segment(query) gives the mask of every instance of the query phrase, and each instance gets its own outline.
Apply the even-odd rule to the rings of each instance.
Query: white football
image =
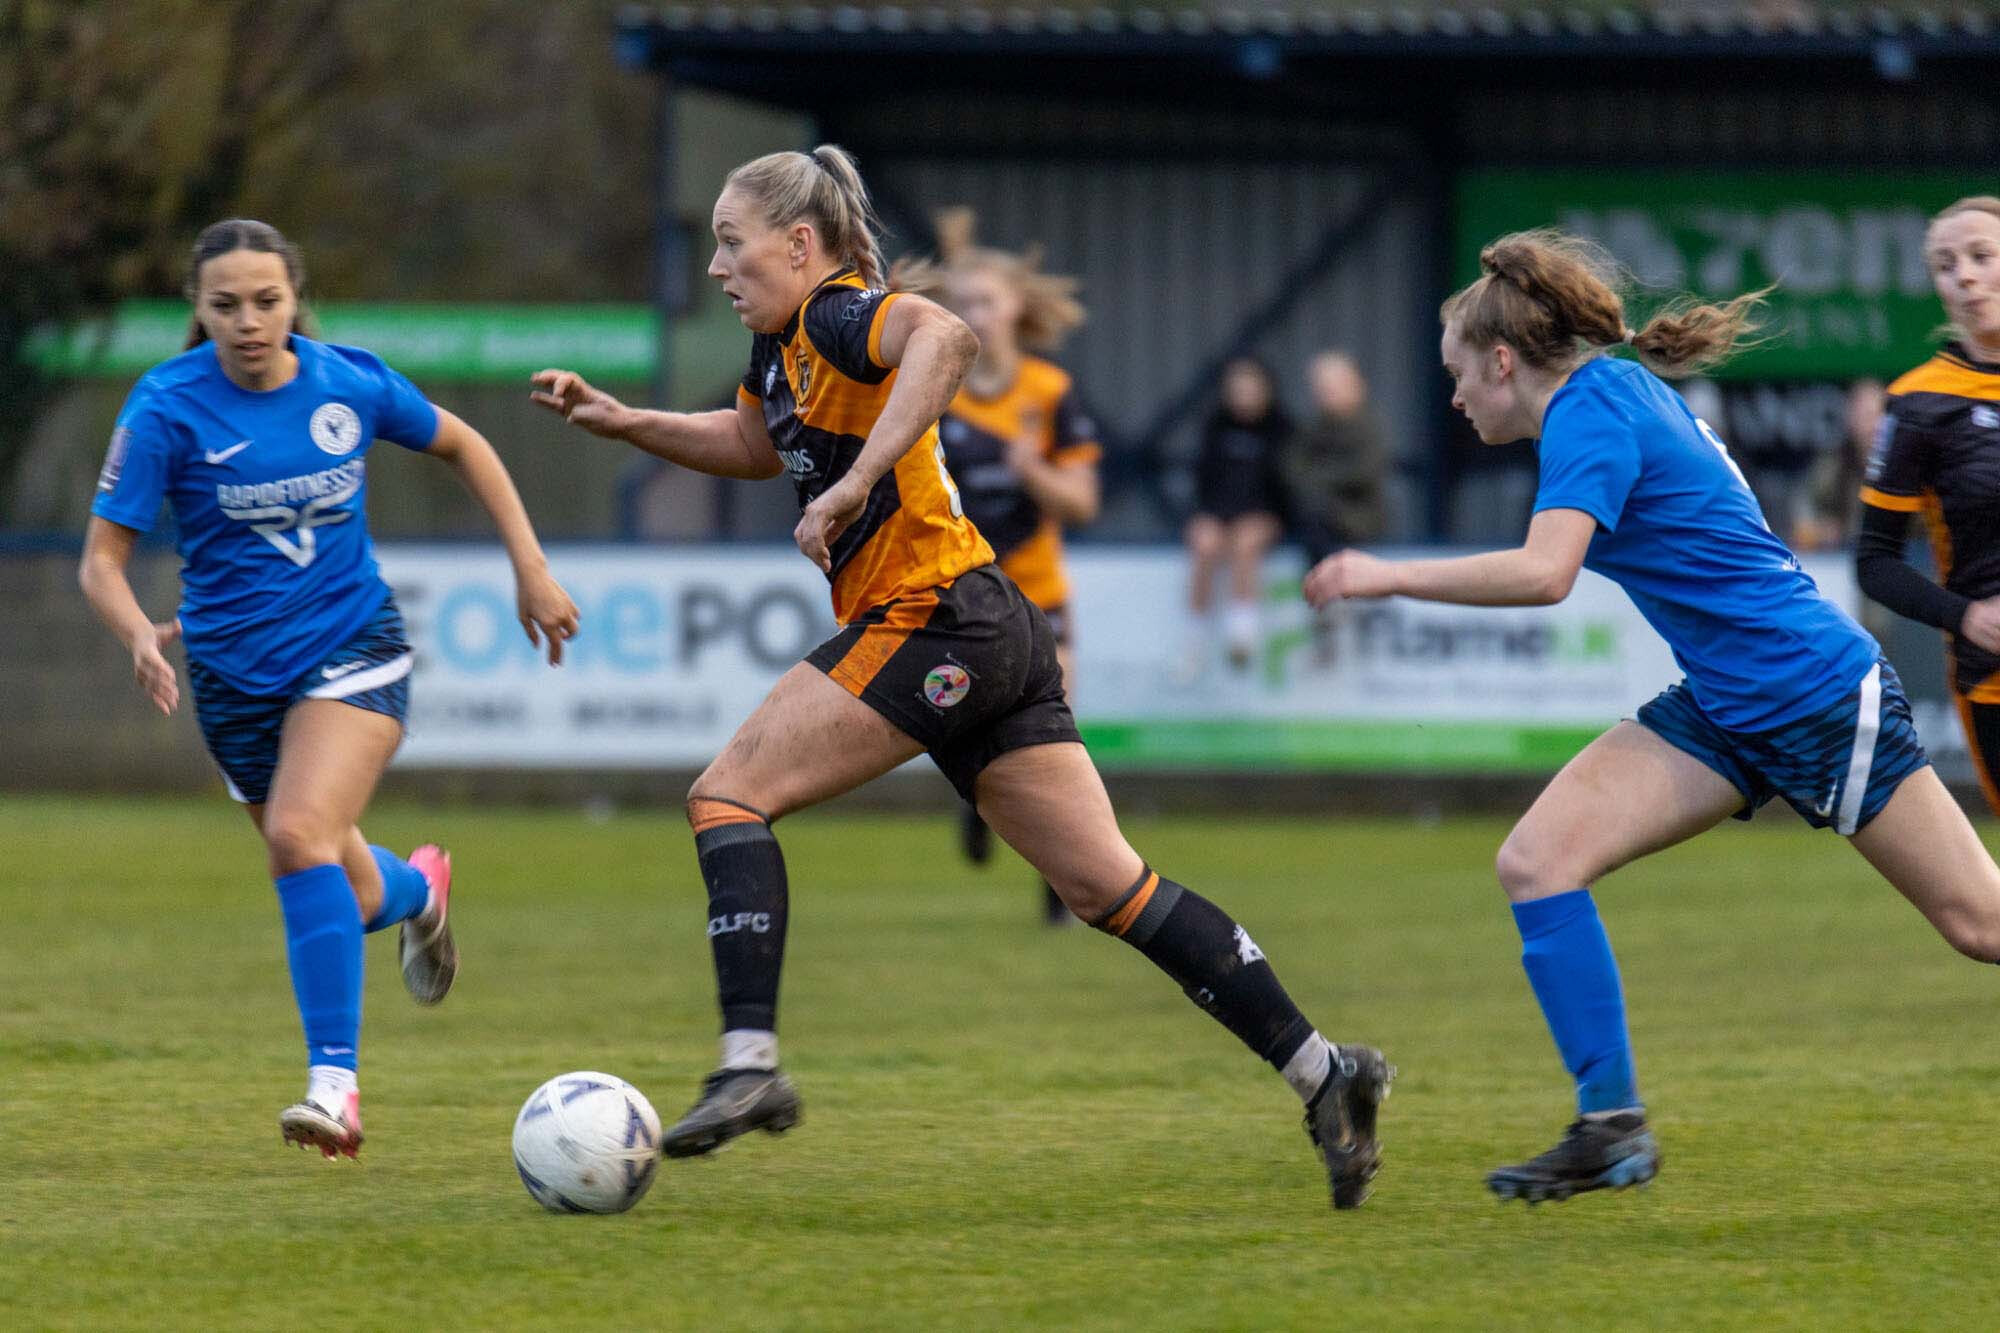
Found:
[[[615,1213],[629,1209],[648,1192],[657,1169],[661,1128],[657,1113],[642,1093],[620,1078],[599,1072],[579,1071],[553,1077],[528,1097],[517,1118],[512,1141],[514,1164],[531,1197],[554,1212]]]

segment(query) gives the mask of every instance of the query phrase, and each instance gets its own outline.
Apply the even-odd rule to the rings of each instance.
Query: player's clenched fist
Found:
[[[1305,576],[1303,592],[1310,605],[1317,608],[1338,600],[1389,596],[1395,592],[1392,564],[1354,549],[1339,551],[1322,561]]]
[[[601,436],[620,438],[629,410],[613,396],[588,384],[579,374],[552,368],[537,372],[530,381],[537,387],[531,392],[531,400],[558,413],[571,423]]]
[[[824,572],[832,573],[830,548],[844,531],[863,513],[868,495],[868,487],[857,483],[851,472],[805,507],[795,531],[795,540],[800,550]]]

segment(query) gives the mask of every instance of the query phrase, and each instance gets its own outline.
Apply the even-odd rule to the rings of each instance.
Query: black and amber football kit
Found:
[[[1949,682],[1988,803],[2000,813],[2000,794],[1993,777],[2000,768],[2000,657],[1959,636],[1958,628],[1970,603],[2000,594],[2000,364],[1976,362],[1961,345],[1952,342],[1931,359],[1893,382],[1860,493],[1863,506],[1855,572],[1862,592],[1900,615],[1940,628],[1947,636]],[[1940,579],[1933,583],[1905,559],[1908,519],[1914,513],[1924,517]]]
[[[961,794],[970,797],[976,775],[998,755],[1032,745],[1080,739],[1063,692],[1053,637],[1046,619],[994,564],[994,551],[965,513],[934,424],[872,488],[861,514],[830,546],[833,606],[842,629],[805,659],[923,745]],[[757,335],[740,395],[759,405],[768,432],[804,507],[848,473],[894,389],[897,372],[879,359],[883,323],[898,294],[868,289],[854,270],[842,270],[816,287],[781,333]]]
[[[1061,525],[1038,506],[1008,459],[1011,444],[1027,440],[1043,458],[1058,467],[1094,466],[1103,454],[1093,424],[1079,406],[1069,373],[1045,359],[1024,355],[1012,383],[1000,394],[985,398],[962,386],[938,427],[949,469],[960,490],[965,512],[996,551],[1001,568],[1048,617],[1061,644],[1071,642],[1068,611],[1069,587],[1064,565]]]
[[[933,428],[871,491],[861,517],[832,547],[834,603],[844,628],[807,659],[925,746],[963,794],[984,765],[1008,749],[1076,738],[1047,620],[992,561],[992,550],[962,513]],[[1377,1166],[1376,1111],[1393,1073],[1376,1050],[1332,1047],[1298,1011],[1253,939],[1231,917],[1193,891],[1146,868],[1093,924],[1129,943],[1180,985],[1189,997],[1283,1075],[1307,1104],[1306,1124],[1326,1171],[1336,1208],[1364,1200]],[[788,873],[768,816],[726,793],[693,796],[687,805],[709,903],[707,925],[723,1022],[722,1059],[687,1114],[663,1132],[662,1151],[671,1156],[701,1155],[748,1131],[786,1131],[801,1120],[798,1092],[777,1066],[777,1001],[789,912]],[[816,288],[781,335],[758,337],[742,394],[756,403],[805,504],[850,468],[886,402],[896,373],[880,361],[881,321],[895,296],[869,290],[845,270]]]

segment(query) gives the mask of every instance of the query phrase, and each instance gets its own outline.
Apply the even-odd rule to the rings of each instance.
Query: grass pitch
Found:
[[[1530,1209],[1489,1199],[1482,1170],[1548,1147],[1569,1117],[1568,1086],[1516,963],[1517,942],[1489,869],[1500,822],[1136,821],[1129,832],[1150,860],[1238,914],[1327,1035],[1379,1042],[1403,1071],[1383,1118],[1387,1162],[1365,1209],[1334,1215],[1289,1091],[1130,950],[1089,932],[1043,930],[1021,865],[962,866],[948,821],[806,814],[781,825],[794,887],[789,967],[780,1013],[786,1062],[806,1098],[806,1122],[782,1140],[756,1136],[709,1160],[668,1163],[637,1210],[611,1219],[545,1215],[515,1181],[507,1145],[518,1103],[552,1073],[598,1067],[633,1080],[671,1120],[711,1065],[715,1024],[699,881],[685,828],[660,812],[590,822],[571,812],[378,809],[370,836],[401,847],[434,836],[454,847],[463,975],[444,1007],[420,1012],[402,996],[388,936],[371,938],[362,1061],[368,1141],[357,1166],[281,1147],[275,1115],[303,1086],[277,910],[251,830],[225,803],[6,799],[0,814],[0,1328],[76,1327],[1193,1329],[1970,1327],[2000,1308],[1995,1266],[2000,974],[1958,959],[1841,841],[1773,813],[1620,873],[1598,890],[1624,968],[1640,1069],[1666,1158],[1655,1187]]]

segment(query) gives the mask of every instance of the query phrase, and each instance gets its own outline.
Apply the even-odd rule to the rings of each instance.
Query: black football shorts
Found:
[[[805,658],[924,747],[958,792],[970,801],[977,775],[1003,753],[1036,745],[1081,740],[1065,696],[1055,637],[1046,618],[994,564],[968,571],[950,585],[876,606],[854,619]]]

